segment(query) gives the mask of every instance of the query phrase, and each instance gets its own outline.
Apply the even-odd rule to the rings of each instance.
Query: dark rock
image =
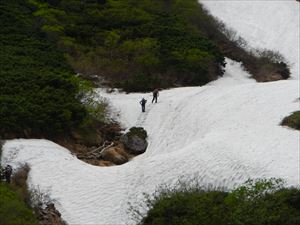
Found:
[[[129,153],[137,155],[140,154],[144,153],[146,151],[148,144],[147,139],[146,141],[147,135],[147,133],[143,128],[139,127],[134,127],[130,129],[128,133],[124,134],[120,139],[121,143],[123,143],[126,149]]]

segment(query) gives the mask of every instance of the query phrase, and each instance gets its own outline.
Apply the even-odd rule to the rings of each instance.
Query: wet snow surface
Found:
[[[227,59],[226,73],[224,77],[203,87],[187,87],[161,91],[158,104],[151,104],[151,93],[142,94],[107,93],[101,89],[97,91],[109,100],[115,116],[126,129],[132,126],[143,126],[149,133],[149,146],[145,154],[139,156],[127,164],[107,168],[91,166],[77,159],[65,148],[46,140],[15,140],[6,142],[2,156],[2,165],[9,163],[15,168],[25,163],[31,166],[29,181],[31,188],[39,187],[40,191],[49,193],[63,217],[69,224],[91,225],[100,224],[107,225],[132,224],[128,212],[128,202],[135,204],[141,199],[143,192],[152,193],[159,184],[174,182],[183,175],[197,175],[204,186],[224,187],[231,188],[243,183],[247,178],[260,178],[279,177],[285,179],[288,185],[299,185],[299,132],[291,129],[279,126],[280,121],[287,115],[299,109],[299,87],[298,74],[294,71],[292,80],[266,83],[255,83],[238,63]],[[205,1],[205,4],[214,15],[221,17],[220,13],[224,11],[223,18],[226,23],[239,31],[243,37],[253,41],[253,45],[273,47],[284,54],[291,53],[289,61],[296,68],[299,62],[295,52],[300,50],[293,28],[299,15],[295,11],[295,4],[291,2],[272,2],[269,8],[269,3],[262,9],[261,2],[243,2],[233,1],[223,2]],[[138,102],[143,97],[147,98],[146,113],[142,113]],[[276,15],[281,18],[275,24]],[[243,23],[250,27],[249,29],[243,28]],[[239,22],[233,19],[238,14]],[[284,37],[284,41],[280,42],[280,37]],[[272,17],[267,15],[272,12]]]

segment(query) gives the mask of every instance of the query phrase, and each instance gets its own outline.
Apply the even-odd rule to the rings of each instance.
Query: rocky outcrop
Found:
[[[95,147],[81,151],[76,153],[76,157],[90,164],[97,166],[107,166],[120,165],[125,163],[135,156],[141,154],[145,152],[148,145],[147,138],[147,132],[141,127],[133,127],[127,133],[122,135],[118,140],[111,141],[107,139],[103,142],[101,146]]]
[[[46,208],[42,209],[43,208],[39,208],[35,209],[35,213],[36,213],[40,224],[43,225],[67,225],[67,223],[61,218],[61,214],[59,212],[55,207],[54,204],[50,203],[51,204],[48,204]]]
[[[120,141],[125,147],[126,151],[127,151],[131,154],[138,155],[144,153],[146,150],[148,145],[147,138],[147,132],[141,127],[133,127],[127,133],[122,136],[121,135]]]

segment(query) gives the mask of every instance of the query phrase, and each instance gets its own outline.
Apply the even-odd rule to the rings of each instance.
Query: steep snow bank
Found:
[[[280,1],[270,0],[251,1],[245,0],[234,1],[230,0],[199,0],[208,10],[212,15],[225,22],[227,26],[234,29],[242,37],[246,40],[251,47],[255,48],[275,50],[279,51],[288,61],[291,66],[292,78],[299,79],[300,45],[300,4],[294,0],[284,0]]]

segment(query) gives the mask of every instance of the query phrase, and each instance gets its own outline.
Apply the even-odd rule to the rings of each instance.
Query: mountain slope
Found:
[[[229,84],[228,78],[222,78],[226,85],[220,80],[210,86],[187,88],[180,88],[161,92],[159,103],[147,107],[147,113],[142,115],[137,102],[144,94],[117,94],[108,96],[115,107],[119,108],[123,119],[127,117],[127,126],[137,124],[145,127],[149,134],[149,146],[147,152],[128,163],[121,166],[106,168],[95,167],[81,162],[60,146],[44,140],[20,140],[10,141],[5,144],[2,164],[11,163],[15,166],[27,161],[32,167],[29,183],[41,186],[41,190],[50,192],[50,196],[57,201],[56,206],[62,214],[63,218],[71,224],[79,223],[86,224],[121,224],[129,219],[127,213],[128,201],[134,204],[140,200],[143,192],[152,193],[159,184],[167,182],[174,182],[181,176],[186,175],[190,176],[196,174],[204,186],[223,186],[230,188],[239,185],[249,178],[268,177],[280,177],[286,180],[288,185],[299,185],[299,162],[298,158],[299,150],[299,132],[278,126],[283,117],[290,112],[297,109],[299,103],[294,101],[297,96],[298,86],[296,81],[286,81],[263,84],[248,83],[244,84]]]
[[[121,121],[126,128],[136,125],[145,127],[149,134],[149,146],[145,154],[139,156],[130,162],[121,166],[106,168],[95,167],[84,163],[73,156],[65,149],[51,142],[44,140],[20,140],[8,141],[4,146],[2,164],[11,163],[15,168],[26,161],[32,166],[29,183],[34,186],[38,184],[42,191],[48,192],[55,201],[56,208],[62,213],[62,217],[71,224],[120,224],[133,223],[130,219],[127,211],[129,202],[135,205],[140,203],[143,192],[152,193],[158,185],[165,183],[173,183],[181,176],[185,175],[190,176],[196,174],[204,186],[208,186],[232,188],[242,183],[248,178],[269,177],[279,177],[285,179],[288,185],[299,185],[299,132],[279,125],[282,118],[299,108],[299,87],[298,80],[292,80],[258,84],[246,77],[251,76],[244,71],[238,63],[227,60],[226,72],[223,78],[202,87],[192,87],[180,88],[162,91],[157,104],[147,104],[146,113],[142,114],[138,102],[142,97],[151,98],[151,93],[143,94],[134,94],[106,93],[103,89],[97,90],[110,101],[112,107],[115,111],[115,117]],[[261,18],[257,16],[248,22],[254,27],[260,24]],[[272,31],[285,29],[286,23],[283,19]],[[239,2],[234,1],[237,5],[231,4],[230,10],[237,13],[240,9]],[[252,2],[253,8],[260,9],[260,2]],[[275,45],[277,50],[285,49],[286,44],[281,45]],[[274,14],[281,9],[281,5],[272,8]],[[249,29],[241,36],[247,36]],[[257,43],[263,38],[259,35]],[[296,46],[294,42],[288,45]],[[292,4],[289,9],[293,12]],[[244,14],[248,15],[245,8]],[[292,76],[296,78],[295,72]]]

